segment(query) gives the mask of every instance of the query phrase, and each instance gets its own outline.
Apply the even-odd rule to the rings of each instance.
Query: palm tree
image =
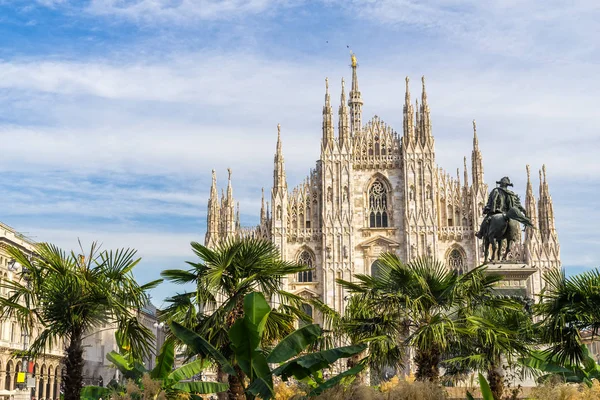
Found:
[[[593,337],[599,334],[600,328],[600,271],[597,269],[589,271],[567,278],[563,270],[553,269],[546,272],[544,276],[545,286],[540,296],[540,301],[535,308],[536,315],[541,318],[539,325],[542,341],[550,346],[548,350],[550,357],[563,364],[581,364],[586,358],[582,346],[582,333]]]
[[[281,287],[286,276],[306,270],[307,267],[291,262],[283,261],[276,246],[268,240],[249,238],[227,240],[212,249],[195,242],[190,243],[200,261],[187,263],[192,267],[187,270],[164,270],[161,275],[169,281],[180,284],[194,284],[194,289],[166,299],[169,305],[164,311],[161,318],[169,322],[176,322],[194,331],[207,340],[224,355],[233,358],[228,332],[235,322],[243,316],[243,298],[252,291],[259,291],[277,307],[268,316],[263,341],[272,343],[284,337],[293,331],[295,322],[298,318],[309,320],[308,316],[299,309],[303,301],[298,297],[284,291]],[[243,399],[243,388],[238,378],[243,375],[240,369],[237,375],[227,375],[230,386],[228,393],[230,399]],[[220,371],[221,379],[225,378]]]
[[[371,373],[372,382],[386,368],[398,369],[403,367],[404,347],[401,343],[403,336],[406,332],[405,327],[397,323],[397,315],[381,313],[370,307],[368,302],[362,295],[351,295],[348,300],[343,313],[339,313],[319,300],[312,301],[313,306],[323,315],[325,329],[323,339],[319,344],[319,348],[328,348],[344,344],[351,345],[368,344],[368,351],[356,355],[348,359],[347,364],[348,368],[353,368],[360,362],[361,358],[366,357]],[[362,379],[364,375],[360,374],[358,379]]]
[[[437,381],[439,377],[439,365],[443,354],[456,330],[455,322],[462,316],[478,304],[493,296],[493,287],[502,278],[484,273],[484,267],[477,268],[463,275],[459,275],[456,271],[447,269],[443,263],[429,258],[418,258],[406,265],[394,253],[385,253],[379,260],[377,274],[373,276],[363,275],[355,275],[356,282],[338,281],[351,292],[363,297],[366,307],[370,308],[373,313],[386,316],[389,321],[395,321],[395,332],[406,332],[403,344],[414,348],[415,354],[413,360],[417,366],[416,379]]]
[[[478,306],[456,324],[456,341],[451,347],[456,357],[445,361],[456,371],[466,372],[470,370],[480,371],[486,373],[490,388],[495,400],[502,399],[504,391],[504,364],[512,368],[518,367],[517,362],[520,358],[527,357],[533,349],[536,339],[533,327],[532,315],[528,312],[528,303],[515,298],[498,297]]]
[[[9,254],[23,267],[15,280],[5,280],[2,285],[11,293],[5,298],[0,298],[0,317],[5,318],[15,318],[21,326],[31,332],[34,325],[41,325],[44,329],[30,346],[28,356],[35,357],[44,353],[44,349],[64,339],[66,356],[65,361],[66,375],[62,378],[65,385],[65,400],[79,400],[82,386],[83,352],[83,341],[87,335],[107,324],[116,327],[125,343],[135,357],[141,359],[150,353],[153,336],[149,329],[143,326],[136,316],[136,312],[150,301],[146,291],[157,286],[163,280],[157,280],[141,286],[136,283],[131,270],[141,261],[135,258],[136,250],[100,251],[94,242],[87,256],[68,253],[51,244],[41,243],[36,246],[36,255],[30,259],[17,248],[9,248]]]

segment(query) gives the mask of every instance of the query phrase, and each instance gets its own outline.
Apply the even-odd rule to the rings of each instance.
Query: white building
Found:
[[[404,122],[399,134],[377,116],[363,124],[363,100],[358,81],[356,58],[352,56],[352,81],[347,101],[343,78],[337,121],[337,136],[334,127],[334,116],[327,80],[322,125],[321,156],[304,181],[289,191],[284,164],[282,131],[278,124],[270,207],[263,196],[259,227],[241,228],[239,221],[239,206],[236,212],[230,170],[228,185],[220,200],[214,171],[208,206],[207,230],[205,244],[212,247],[225,238],[249,235],[267,238],[277,245],[285,260],[295,260],[313,267],[312,271],[302,273],[285,283],[287,290],[307,298],[317,298],[339,311],[343,311],[346,294],[336,279],[352,280],[353,274],[371,274],[376,267],[375,262],[382,252],[395,252],[405,262],[423,254],[445,261],[447,266],[465,272],[483,263],[482,244],[475,236],[482,220],[482,210],[487,201],[489,187],[484,180],[483,156],[480,151],[474,120],[470,168],[464,156],[464,170],[451,175],[437,165],[435,143],[424,77],[420,99],[413,104],[407,77],[403,109]],[[513,247],[509,263],[489,265],[504,275],[503,285],[512,292],[530,296],[541,291],[543,270],[560,266],[560,251],[545,168],[540,171],[539,192],[537,210],[528,165],[525,207],[536,228],[527,230],[522,242]],[[401,96],[392,94],[389,101],[394,101]]]

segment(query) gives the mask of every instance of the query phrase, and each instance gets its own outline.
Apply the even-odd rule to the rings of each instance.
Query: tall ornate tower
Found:
[[[208,202],[207,225],[207,229],[205,237],[205,245],[209,247],[214,247],[218,243],[219,239],[220,211],[219,200],[217,190],[216,173],[214,169],[212,171],[212,183]]]
[[[476,121],[473,119],[473,145],[471,157],[472,176],[471,195],[471,201],[472,205],[471,212],[471,227],[473,232],[477,232],[483,219],[482,211],[487,201],[488,191],[488,187],[484,181],[483,158],[479,146],[477,131]],[[481,250],[476,240],[474,240],[473,252],[475,265],[483,262],[483,257],[481,253]]]
[[[288,196],[287,183],[284,163],[284,159],[282,151],[281,130],[280,123],[277,126],[277,139],[276,152],[274,158],[274,178],[271,196],[272,211],[271,232],[272,239],[279,249],[281,254],[285,254],[287,239],[287,230],[288,216],[287,212],[288,208]]]
[[[408,259],[424,255],[432,256],[437,253],[438,248],[437,237],[437,227],[436,200],[437,196],[436,183],[437,168],[435,162],[434,140],[431,131],[430,111],[428,103],[424,77],[422,77],[422,99],[420,109],[417,102],[417,110],[414,126],[412,122],[413,109],[410,103],[409,80],[407,76],[404,110],[404,134],[402,138],[402,164],[404,175],[405,210],[404,214],[406,231],[406,241],[405,248]]]
[[[323,109],[323,140],[320,160],[321,178],[321,184],[323,196],[322,217],[323,222],[322,235],[323,263],[322,284],[324,292],[332,294],[326,298],[326,304],[339,311],[343,310],[344,305],[342,288],[336,283],[336,279],[350,279],[352,267],[353,244],[352,207],[351,199],[352,187],[352,137],[349,131],[348,116],[348,109],[346,105],[344,81],[342,79],[342,90],[340,98],[338,129],[338,138],[333,138],[333,115],[329,99],[328,87],[326,87],[325,105]],[[354,99],[350,100],[350,108],[355,110],[355,118],[354,123],[359,124],[362,104],[356,76],[356,59],[353,57],[353,86]],[[356,124],[352,129],[355,133],[360,127]]]
[[[351,53],[352,81],[352,87],[350,93],[348,104],[350,108],[350,113],[351,131],[353,135],[362,129],[362,107],[363,103],[360,91],[358,87],[357,68],[357,60],[355,55]]]

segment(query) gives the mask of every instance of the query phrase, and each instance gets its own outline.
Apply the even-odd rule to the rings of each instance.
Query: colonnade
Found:
[[[27,376],[35,378],[35,388],[32,392],[32,399],[39,400],[58,400],[60,397],[60,389],[62,373],[59,365],[50,363],[49,365],[43,364],[36,362],[33,369],[33,373],[28,373]],[[17,381],[18,372],[22,371],[22,361],[14,359],[6,361],[0,359],[0,392],[13,391],[19,388],[19,384]]]

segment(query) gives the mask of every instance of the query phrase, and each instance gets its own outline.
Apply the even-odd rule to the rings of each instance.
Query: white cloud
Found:
[[[187,250],[191,232],[168,237],[163,233],[142,233],[143,227],[131,227],[121,221],[137,215],[203,219],[212,167],[217,169],[220,188],[226,186],[226,167],[233,167],[234,196],[239,199],[246,219],[258,213],[260,186],[270,186],[277,122],[282,123],[283,145],[290,187],[302,180],[319,156],[324,78],[327,74],[333,83],[350,74],[346,62],[312,54],[296,59],[265,57],[257,49],[236,52],[175,50],[159,59],[136,50],[121,56],[72,61],[58,57],[3,60],[0,64],[0,139],[2,146],[0,169],[29,176],[19,184],[27,190],[9,192],[4,200],[7,215],[100,217],[108,214],[117,221],[112,229],[91,230],[82,223],[82,230],[23,228],[65,244],[77,236],[135,247],[153,260],[178,256]],[[364,121],[376,113],[397,130],[402,129],[403,75],[411,75],[413,99],[421,93],[417,77],[426,74],[438,163],[454,175],[456,166],[462,168],[462,155],[471,155],[471,119],[476,118],[488,183],[508,173],[520,192],[524,192],[525,164],[530,163],[534,170],[547,163],[552,193],[559,193],[563,183],[598,184],[600,164],[596,162],[600,119],[595,106],[600,86],[595,59],[598,9],[594,2],[578,1],[565,5],[538,2],[376,1],[355,1],[346,4],[347,9],[371,20],[411,31],[411,36],[444,36],[433,50],[422,44],[408,48],[375,47],[368,56],[359,54],[361,91],[365,102]],[[89,13],[155,23],[224,19],[267,11],[283,3],[273,1],[176,1],[150,0],[128,1],[94,0],[89,4]],[[591,203],[584,200],[595,193],[580,196],[581,211],[570,213],[570,205],[560,195],[555,205],[565,263],[597,263],[598,257],[580,246],[580,228],[595,215]],[[337,106],[339,84],[331,84],[332,98]],[[90,184],[88,180],[95,175],[105,177],[102,183]],[[199,222],[197,233],[202,237],[203,223]],[[584,237],[597,241],[592,231]],[[148,184],[147,179],[155,179],[159,185]]]
[[[91,0],[87,8],[88,12],[98,15],[116,16],[138,21],[166,21],[171,22],[176,21],[181,22],[193,20],[221,20],[247,14],[255,14],[266,11],[268,7],[278,3],[284,3],[271,0]]]
[[[580,0],[569,2],[554,0],[541,2],[536,0],[491,0],[487,1],[467,0],[430,0],[426,1],[412,0],[353,0],[346,3],[352,12],[377,22],[407,27],[454,42],[459,42],[467,48],[475,47],[484,54],[488,53],[519,57],[523,61],[535,59],[549,61],[578,59],[582,60],[591,55],[599,48],[597,42],[589,39],[598,35],[600,28],[596,22],[600,15],[600,7],[595,0]]]

